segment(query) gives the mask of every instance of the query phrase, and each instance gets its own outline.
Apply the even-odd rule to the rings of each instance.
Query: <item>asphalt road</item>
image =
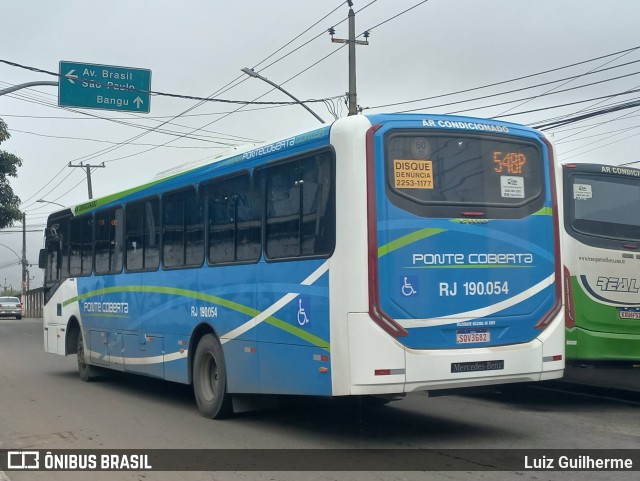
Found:
[[[383,407],[365,409],[343,406],[324,399],[293,399],[279,407],[268,411],[244,413],[223,421],[206,420],[198,414],[190,387],[136,376],[114,375],[94,383],[83,383],[78,378],[75,356],[65,358],[44,353],[41,319],[0,319],[0,449],[162,449],[166,448],[283,449],[371,448],[568,449],[637,449],[640,445],[640,404],[623,400],[525,386],[469,396],[430,397],[416,394]],[[638,472],[477,472],[461,471],[439,472],[187,472],[10,472],[0,473],[0,481],[45,480],[169,480],[173,479],[214,480],[340,480],[368,481],[398,479],[409,480],[439,479],[446,480],[636,480]]]

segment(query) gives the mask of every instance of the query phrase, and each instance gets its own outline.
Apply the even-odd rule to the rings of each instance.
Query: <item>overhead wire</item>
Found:
[[[16,129],[12,127],[11,132],[14,133],[16,132],[36,136],[64,140],[85,141],[90,142],[112,144],[112,145],[117,144],[117,142],[88,138],[65,136],[50,135]],[[167,148],[182,149],[210,149],[215,147],[209,145],[205,146],[162,146]],[[158,144],[131,143],[130,145],[137,146],[158,146]],[[226,146],[233,146],[239,144],[223,144]],[[201,141],[206,139],[197,139]],[[209,142],[213,142],[208,140],[207,140]]]
[[[201,105],[202,105],[203,101],[198,102],[198,103],[174,117],[170,120],[174,120],[182,115],[187,113]],[[127,141],[115,146],[109,148],[102,151],[97,152],[97,154],[102,155],[102,153],[107,153],[104,151],[111,151],[115,148],[124,145]],[[226,84],[225,86],[211,94],[210,97],[217,94],[233,83],[233,81]],[[193,130],[190,133],[190,134],[202,129],[215,122],[212,122],[199,129]],[[144,134],[140,134],[140,135],[128,140],[131,141],[136,140],[140,138]],[[223,118],[231,114],[236,112],[241,109],[236,109],[228,114],[221,118]],[[35,194],[29,200],[33,198],[36,194],[40,192],[45,188],[42,188]],[[122,157],[118,159],[113,159],[112,161],[116,160],[120,160],[123,158],[128,158],[126,157]],[[140,152],[143,153],[147,152],[152,149],[148,149],[144,152]],[[160,124],[160,126],[165,125],[167,122]],[[63,179],[63,181],[70,177],[68,176]],[[168,142],[162,145],[165,146],[170,142]],[[262,97],[261,96],[254,99],[256,100]],[[76,184],[75,188],[80,184]],[[334,10],[329,13],[333,13]],[[61,183],[57,184],[61,186]],[[325,16],[323,19],[327,17]],[[58,187],[56,186],[54,189]]]
[[[436,99],[484,89],[531,78],[566,69],[592,62],[622,53],[640,48],[640,45],[632,48],[622,50],[574,63],[523,76],[470,88],[447,93],[438,95],[398,102],[378,105],[370,107],[365,107],[365,109],[374,109],[391,107],[428,100],[432,100]]]
[[[601,109],[615,107],[620,105],[624,105],[628,104],[629,100],[624,100],[617,102],[611,102],[604,106],[596,108],[597,107],[586,107],[584,110],[585,113],[594,112],[599,112],[603,110]],[[534,122],[529,122],[528,125],[534,128],[545,124],[563,120],[565,117],[565,115],[557,115],[552,117],[545,119],[538,120]],[[577,126],[575,127],[568,128],[561,130],[555,130],[556,133],[569,130],[575,130],[580,129],[584,127]],[[599,124],[590,124],[593,125],[601,125]],[[606,98],[609,100],[611,98]]]
[[[603,123],[596,123],[594,124],[581,125],[573,126],[568,126],[564,128],[555,129],[553,133],[555,135],[559,133],[568,132],[581,129],[585,127],[595,126],[599,126]],[[626,117],[628,119],[638,117],[640,117],[640,115],[630,115]]]
[[[597,85],[633,76],[640,75],[640,71],[623,75],[582,85],[561,90],[558,90],[544,94],[526,97],[522,99],[511,100],[489,105],[485,105],[477,107],[470,107],[465,109],[447,112],[447,114],[452,114],[477,110],[515,103],[525,100],[554,95]],[[530,89],[531,87],[522,87],[524,88],[514,89],[509,91],[486,95],[469,99],[446,103],[420,107],[412,109],[398,111],[403,113],[436,108],[444,107],[497,97],[508,94]],[[491,118],[499,118],[511,116],[520,115],[520,113],[512,113],[510,114],[492,116]],[[552,81],[545,84],[558,82]]]
[[[616,61],[625,56],[630,54],[640,48],[640,45],[634,49],[629,50],[621,54],[617,57],[608,61],[603,64],[588,71],[583,74],[572,79],[568,80],[562,84],[555,87],[547,91],[539,96],[543,96],[547,94],[584,76],[592,73],[601,71],[600,68],[611,63]],[[535,99],[528,99],[519,104],[497,114],[497,116],[503,116],[514,109],[519,107]],[[568,116],[572,114],[568,114]]]
[[[589,134],[589,137],[584,137],[574,138],[569,140],[561,139],[553,141],[554,145],[560,145],[577,142],[580,142],[593,139],[594,137],[598,137],[610,134],[618,133],[622,133],[633,129],[637,126],[633,126],[631,127],[627,127],[610,131],[603,132],[594,134]],[[599,126],[606,122],[602,123],[597,125]]]
[[[296,36],[291,40],[268,56],[253,66],[253,71],[262,64],[293,43],[320,23],[329,17],[344,5],[345,1],[340,1],[334,9],[312,25]],[[263,68],[264,70],[272,66],[301,48],[313,41],[321,35],[325,34],[324,30],[320,35],[311,39],[286,55],[280,58]],[[376,0],[371,3],[375,3]]]
[[[265,101],[247,100],[223,99],[212,96],[216,94],[205,97],[190,95],[139,89],[134,88],[130,88],[131,91],[149,94],[155,96],[160,96],[190,100],[196,100],[200,102],[217,102],[230,104],[251,105],[296,105],[300,102],[296,101]],[[13,62],[4,59],[0,59],[0,63],[4,63],[8,65],[47,74],[59,78],[61,81],[67,79],[64,75],[43,69],[27,66]],[[324,99],[308,99],[301,102],[304,103],[319,103],[324,101]],[[91,77],[86,78],[79,76],[73,79],[77,81],[88,80],[92,80]],[[328,98],[337,98],[337,96]]]
[[[580,152],[580,153],[565,157],[561,157],[563,161],[581,155],[606,147],[615,143],[616,143],[636,137],[640,134],[640,132],[635,134],[609,143],[589,150],[584,152]],[[630,163],[622,164],[619,165],[631,165],[640,162],[640,161],[635,161]]]
[[[619,104],[614,107],[606,108],[570,118],[567,118],[556,121],[543,124],[539,124],[537,123],[531,124],[532,127],[541,130],[548,130],[558,126],[562,126],[582,120],[626,109],[640,106],[640,99],[636,99],[622,104]],[[564,138],[567,138],[582,133],[588,129],[587,129],[580,132],[572,134]],[[635,89],[635,92],[640,91],[640,89]],[[582,102],[594,100],[590,99]],[[573,105],[574,103],[566,105]],[[593,127],[599,126],[598,124]]]

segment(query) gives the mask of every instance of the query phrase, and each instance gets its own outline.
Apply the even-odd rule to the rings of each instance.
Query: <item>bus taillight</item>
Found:
[[[554,263],[555,293],[555,301],[553,306],[549,312],[533,327],[537,329],[545,329],[553,320],[560,311],[562,302],[562,272],[561,265],[560,242],[559,213],[554,166],[555,162],[552,145],[546,138],[542,137],[542,141],[546,144],[549,158],[549,172],[552,195],[552,203],[554,242]]]
[[[367,207],[368,241],[369,314],[372,320],[385,331],[389,334],[395,337],[400,337],[407,336],[408,332],[399,324],[382,310],[380,306],[379,286],[378,263],[377,225],[376,204],[375,166],[374,147],[374,132],[379,129],[382,125],[374,125],[368,131],[366,135],[367,188]]]
[[[564,270],[565,313],[565,324],[566,328],[572,328],[576,326],[575,319],[575,310],[571,280],[570,273],[567,267],[565,265]]]

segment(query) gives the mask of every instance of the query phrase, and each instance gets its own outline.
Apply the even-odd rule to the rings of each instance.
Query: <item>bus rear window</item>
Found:
[[[388,194],[393,203],[406,210],[425,217],[461,217],[466,211],[478,211],[488,218],[521,218],[542,208],[544,201],[544,171],[540,147],[535,143],[520,139],[499,137],[492,135],[433,135],[411,132],[392,132],[385,137],[385,156]]]
[[[609,178],[585,175],[573,175],[570,190],[564,193],[571,199],[570,218],[572,229],[584,235],[596,236],[626,240],[640,240],[640,188],[640,184],[637,179],[615,178]]]

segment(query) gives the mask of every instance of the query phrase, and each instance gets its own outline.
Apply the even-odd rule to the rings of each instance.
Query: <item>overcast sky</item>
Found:
[[[571,117],[638,98],[638,93],[582,102],[640,88],[639,64],[640,54],[637,23],[640,18],[639,0],[586,1],[582,0],[354,0],[357,36],[370,29],[369,45],[357,47],[357,99],[365,114],[410,110],[489,117],[509,113],[505,120],[532,125],[567,115]],[[152,70],[151,91],[233,100],[285,101],[291,100],[258,79],[242,76],[241,68],[250,67],[302,100],[342,96],[348,89],[348,50],[333,42],[326,30],[335,25],[335,38],[346,38],[348,6],[337,0],[154,1],[112,0],[107,3],[64,0],[1,0],[0,7],[0,60],[57,73],[60,60],[141,68]],[[250,141],[270,141],[321,124],[301,106],[244,106],[210,101],[198,107],[197,101],[153,95],[149,114],[59,108],[57,87],[43,85],[0,97],[0,117],[8,124],[11,138],[0,147],[21,157],[24,163],[12,185],[27,216],[29,262],[36,263],[44,222],[56,206],[34,202],[39,198],[69,206],[87,200],[86,176],[82,169],[64,167],[71,163],[106,164],[92,174],[94,198],[146,182],[157,172],[187,162],[213,157],[227,148]],[[558,160],[623,164],[639,160],[640,106],[545,131],[555,145]],[[58,81],[54,76],[0,63],[0,89],[31,81]],[[20,266],[3,267],[17,257],[0,244],[0,284],[20,285]],[[20,224],[0,232],[0,242],[20,254],[22,242]],[[309,104],[327,123],[335,119],[323,102]],[[448,94],[527,76],[522,80],[453,95]],[[348,113],[343,101],[333,100],[333,110],[341,117]],[[32,287],[42,285],[39,269],[32,267]],[[130,140],[167,121],[158,131]],[[528,101],[521,99],[567,90]],[[579,102],[559,109],[548,107]]]

